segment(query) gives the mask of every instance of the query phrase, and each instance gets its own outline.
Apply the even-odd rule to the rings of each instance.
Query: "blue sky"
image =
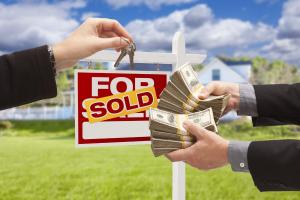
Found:
[[[50,43],[55,43],[61,40],[81,24],[86,17],[97,17],[114,18],[118,20],[125,26],[135,39],[139,50],[148,51],[170,51],[172,35],[177,31],[184,32],[186,39],[188,52],[205,52],[212,56],[219,54],[230,56],[263,56],[270,59],[282,59],[288,62],[300,64],[300,55],[297,55],[300,50],[300,13],[300,0],[233,0],[229,1],[205,0],[72,0],[59,1],[55,0],[5,0],[0,2],[0,54]]]
[[[125,24],[129,23],[132,19],[153,19],[170,14],[173,10],[187,9],[191,7],[200,3],[208,5],[215,13],[216,17],[223,18],[236,18],[244,20],[248,20],[253,22],[257,22],[261,21],[269,24],[276,25],[281,15],[283,1],[266,1],[263,3],[258,3],[254,0],[235,0],[225,1],[212,0],[208,1],[201,0],[193,1],[189,3],[176,5],[162,6],[161,7],[152,9],[147,6],[143,4],[136,6],[129,6],[123,7],[119,9],[115,9],[103,1],[92,0],[88,2],[86,7],[80,10],[80,12],[84,12],[88,11],[97,12],[101,13],[102,16],[110,18],[117,18],[121,23]]]
[[[284,1],[282,0],[263,0],[259,1],[253,0],[230,0],[230,4],[228,1],[209,0],[195,0],[188,3],[163,6],[156,8],[150,8],[146,5],[142,4],[135,6],[126,6],[119,8],[115,8],[109,4],[104,0],[91,0],[85,1],[86,5],[81,8],[76,10],[77,14],[73,16],[80,20],[82,14],[88,12],[92,12],[99,13],[99,16],[110,18],[114,18],[118,19],[121,23],[125,24],[129,23],[132,19],[154,19],[163,16],[167,15],[175,10],[182,9],[187,9],[191,7],[200,3],[208,5],[214,12],[217,17],[222,18],[238,18],[244,20],[248,20],[253,22],[257,22],[261,21],[269,24],[276,25],[281,15],[282,6]],[[22,1],[10,0],[2,0],[1,3],[8,5],[15,4]],[[37,4],[44,1],[33,1],[23,1],[24,2],[29,2]],[[53,4],[59,1],[46,1]]]

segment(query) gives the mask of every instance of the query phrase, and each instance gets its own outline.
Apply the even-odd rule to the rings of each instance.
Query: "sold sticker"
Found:
[[[158,102],[156,93],[154,85],[153,87],[148,87],[127,92],[119,93],[101,98],[95,99],[88,99],[84,101],[84,105],[86,109],[89,122],[92,123],[99,122],[118,117],[134,113],[145,111],[152,107],[157,107]]]
[[[137,143],[144,143],[150,141],[149,121],[149,107],[157,107],[157,102],[163,89],[167,86],[169,72],[162,72],[152,71],[148,72],[144,71],[94,70],[85,70],[81,69],[75,71],[75,102],[76,106],[75,117],[76,146],[95,146]]]

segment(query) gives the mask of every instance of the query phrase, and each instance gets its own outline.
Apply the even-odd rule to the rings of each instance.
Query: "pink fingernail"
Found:
[[[189,122],[188,121],[184,121],[183,123],[183,127],[186,129],[188,126]]]

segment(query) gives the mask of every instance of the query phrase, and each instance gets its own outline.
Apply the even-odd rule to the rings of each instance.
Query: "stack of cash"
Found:
[[[199,99],[199,95],[203,92],[204,87],[198,80],[197,75],[190,64],[185,64],[171,75],[170,80],[160,96],[160,100],[158,104],[158,109],[151,109],[150,114],[151,147],[155,156],[159,156],[176,150],[189,147],[197,140],[181,126],[186,119],[187,120],[191,121],[209,130],[217,133],[217,128],[216,124],[222,115],[230,97],[229,95],[211,96],[205,99]]]
[[[219,119],[222,115],[230,97],[229,95],[214,96],[210,96],[203,100],[199,98],[200,93],[203,91],[204,87],[198,80],[197,75],[190,64],[185,64],[172,74],[166,88],[163,91],[160,96],[160,100],[158,106],[159,109],[167,111],[178,114],[187,114],[207,109],[211,107],[214,115],[215,122],[218,123]]]
[[[158,109],[150,109],[150,122],[149,126],[151,133],[151,147],[153,152],[155,156],[159,156],[179,149],[186,148],[192,145],[196,141],[195,137],[185,130],[182,125],[184,121],[188,120],[201,126],[211,131],[216,132],[218,131],[214,119],[213,115],[212,108],[207,108],[207,109],[193,113],[187,114],[177,114],[170,112]]]

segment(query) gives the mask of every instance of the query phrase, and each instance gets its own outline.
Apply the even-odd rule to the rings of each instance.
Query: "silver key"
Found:
[[[130,50],[128,53],[130,62],[130,65],[131,69],[134,69],[134,55],[136,48],[136,47],[135,43],[131,43],[129,46]]]
[[[114,67],[118,67],[120,63],[120,61],[127,55],[127,51],[124,47],[122,50],[121,48],[121,52],[114,65]]]
[[[120,63],[121,60],[128,54],[129,56],[131,68],[134,68],[134,53],[136,49],[136,45],[133,43],[129,43],[129,45],[122,49],[121,48],[121,52],[117,60],[114,65],[114,67],[118,67]]]

